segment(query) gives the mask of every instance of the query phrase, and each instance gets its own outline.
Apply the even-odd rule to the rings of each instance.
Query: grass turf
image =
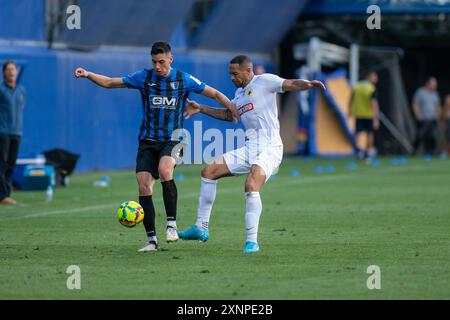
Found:
[[[68,188],[57,188],[52,203],[45,203],[45,192],[15,192],[14,196],[21,204],[14,207],[0,207],[0,299],[450,299],[450,161],[409,159],[404,163],[392,164],[392,159],[382,158],[379,168],[358,162],[358,168],[348,169],[349,159],[331,160],[286,158],[278,174],[266,184],[262,191],[263,209],[259,233],[261,252],[244,256],[242,249],[245,239],[244,200],[243,193],[244,177],[228,178],[220,180],[210,225],[210,240],[205,243],[182,241],[172,244],[165,244],[165,215],[160,185],[156,184],[154,196],[157,213],[157,230],[163,251],[144,254],[136,252],[145,242],[143,225],[128,230],[117,222],[115,210],[122,201],[137,199],[137,188],[133,171],[119,171],[104,173],[75,174]],[[175,170],[185,178],[177,180],[179,195],[178,226],[183,230],[195,221],[200,183],[200,166],[181,166]],[[378,265],[381,270],[381,290],[369,290],[366,285],[368,265]],[[81,269],[81,290],[68,290],[66,268],[77,264]],[[94,188],[92,182],[105,174],[111,176],[110,188]]]

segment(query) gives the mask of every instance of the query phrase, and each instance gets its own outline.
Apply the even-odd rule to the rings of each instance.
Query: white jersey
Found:
[[[257,143],[258,148],[269,146],[282,146],[282,141],[280,135],[280,127],[278,117],[276,94],[283,92],[282,85],[285,79],[273,74],[263,74],[261,75],[255,75],[248,85],[244,88],[239,88],[236,90],[235,97],[232,101],[237,108],[240,114],[241,120],[246,130],[248,141],[251,144]]]

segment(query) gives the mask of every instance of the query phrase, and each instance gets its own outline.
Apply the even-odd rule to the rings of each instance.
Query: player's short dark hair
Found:
[[[162,41],[158,41],[153,44],[151,50],[151,55],[162,54],[166,54],[171,52],[171,47],[169,43]]]
[[[8,65],[12,64],[13,65],[17,68],[17,66],[16,62],[12,60],[7,60],[9,61],[4,62],[2,68],[2,72],[4,73],[6,69],[8,66]]]
[[[247,56],[243,55],[239,55],[235,57],[230,61],[230,64],[238,64],[240,66],[250,64],[252,63],[251,59]]]

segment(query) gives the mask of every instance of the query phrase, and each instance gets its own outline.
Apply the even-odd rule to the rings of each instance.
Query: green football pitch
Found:
[[[392,163],[393,158],[382,158],[378,167],[359,162],[357,168],[348,168],[349,159],[307,159],[285,158],[279,173],[265,185],[262,191],[263,209],[259,232],[260,253],[246,255],[242,253],[245,236],[245,204],[243,192],[244,177],[223,178],[218,184],[217,195],[210,224],[210,240],[205,243],[194,241],[182,241],[172,244],[165,243],[165,216],[160,184],[155,185],[154,195],[157,214],[157,231],[162,248],[160,252],[143,254],[136,252],[146,241],[143,224],[129,230],[119,224],[115,211],[122,201],[137,200],[137,187],[132,170],[72,175],[69,187],[55,189],[53,202],[45,203],[45,192],[16,192],[12,195],[21,203],[14,207],[0,207],[0,299],[346,299],[450,299],[450,160],[407,159],[406,163]],[[179,196],[178,227],[183,230],[195,221],[200,183],[200,166],[181,166],[176,169]],[[66,283],[71,274],[66,271],[72,265],[79,266],[81,289],[69,290]],[[368,290],[368,266],[379,266],[378,278],[381,289]],[[111,184],[108,188],[95,188],[92,182],[104,175],[110,176]]]

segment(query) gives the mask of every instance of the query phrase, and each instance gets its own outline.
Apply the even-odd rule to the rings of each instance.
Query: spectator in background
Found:
[[[444,104],[443,112],[442,114],[443,126],[446,130],[445,129],[446,135],[445,133],[446,141],[445,155],[450,157],[450,94],[449,94],[445,97]]]
[[[356,121],[356,134],[357,156],[359,160],[369,159],[375,155],[374,144],[374,131],[379,129],[379,120],[378,116],[379,110],[376,85],[378,81],[378,73],[371,71],[367,73],[365,80],[357,82],[353,90],[350,102],[350,108],[351,116],[355,117]],[[362,134],[364,131],[367,135],[366,143],[363,145]]]
[[[17,85],[17,78],[18,72],[16,63],[13,61],[8,61],[3,64],[2,68],[4,81],[0,84],[0,204],[5,205],[13,205],[17,202],[10,197],[12,186],[12,175],[18,153],[22,133],[23,111],[25,103],[25,90],[21,85]]]
[[[254,74],[256,75],[260,75],[266,73],[266,71],[263,65],[256,65],[255,67]]]
[[[417,156],[423,143],[425,154],[432,154],[435,152],[437,137],[437,120],[439,119],[441,110],[440,103],[440,98],[437,92],[438,81],[433,76],[427,79],[424,87],[417,89],[414,95],[412,105],[417,122],[417,135],[414,147],[414,151]]]

